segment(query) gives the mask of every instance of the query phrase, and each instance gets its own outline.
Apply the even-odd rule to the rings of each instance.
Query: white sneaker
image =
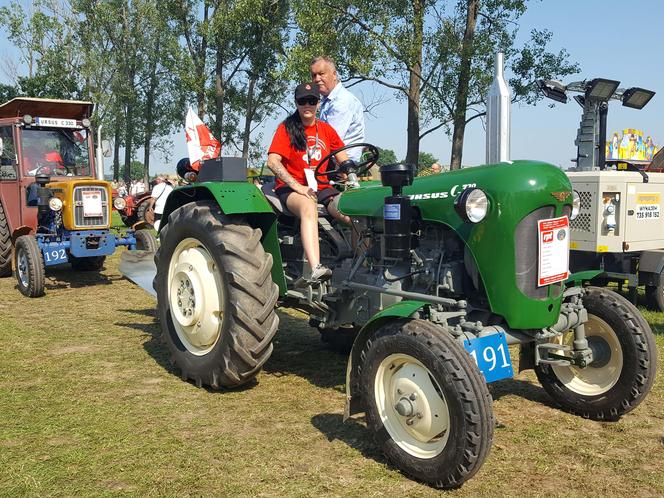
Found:
[[[319,263],[312,271],[311,280],[321,281],[325,281],[329,279],[332,275],[332,271],[328,268]]]

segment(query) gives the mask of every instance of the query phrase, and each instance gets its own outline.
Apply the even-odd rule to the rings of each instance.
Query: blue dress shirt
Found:
[[[345,145],[356,143],[364,142],[365,128],[364,121],[363,106],[357,98],[339,82],[338,82],[328,96],[323,98],[320,108],[320,119],[325,122],[329,123],[335,130]],[[357,147],[347,150],[349,158],[359,162],[362,152],[362,147]]]

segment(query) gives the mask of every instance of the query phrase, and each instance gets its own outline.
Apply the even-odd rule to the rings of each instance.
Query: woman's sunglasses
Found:
[[[304,98],[296,99],[296,103],[301,106],[308,105],[314,106],[318,104],[318,99],[314,97],[306,97],[308,98]]]

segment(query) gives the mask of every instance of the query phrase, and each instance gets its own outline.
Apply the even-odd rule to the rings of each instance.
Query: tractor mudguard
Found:
[[[280,295],[285,295],[287,289],[277,233],[276,215],[260,190],[254,184],[247,182],[203,182],[174,189],[167,199],[163,214],[161,219],[167,220],[171,212],[188,203],[197,201],[208,200],[216,202],[225,215],[242,215],[252,228],[260,228],[262,232],[261,242],[265,251],[272,255],[273,263],[271,274],[273,280],[279,287]]]
[[[568,287],[573,286],[578,286],[582,285],[584,281],[589,281],[601,274],[604,273],[603,270],[585,270],[575,273],[571,273],[565,281],[565,285]]]
[[[346,384],[346,404],[344,416],[344,420],[361,411],[361,401],[357,396],[353,397],[356,392],[356,387],[358,383],[357,372],[354,367],[360,360],[360,355],[367,341],[375,331],[381,327],[384,323],[395,319],[411,317],[428,303],[421,301],[409,300],[405,300],[389,306],[376,314],[363,326],[353,344],[347,367]]]

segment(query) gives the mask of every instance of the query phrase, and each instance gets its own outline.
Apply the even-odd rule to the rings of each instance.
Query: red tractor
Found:
[[[113,190],[113,200],[117,210],[123,222],[128,227],[132,227],[136,222],[143,221],[149,225],[153,225],[154,219],[153,207],[151,200],[151,191],[135,195],[129,195],[122,197],[118,195],[117,190]]]

